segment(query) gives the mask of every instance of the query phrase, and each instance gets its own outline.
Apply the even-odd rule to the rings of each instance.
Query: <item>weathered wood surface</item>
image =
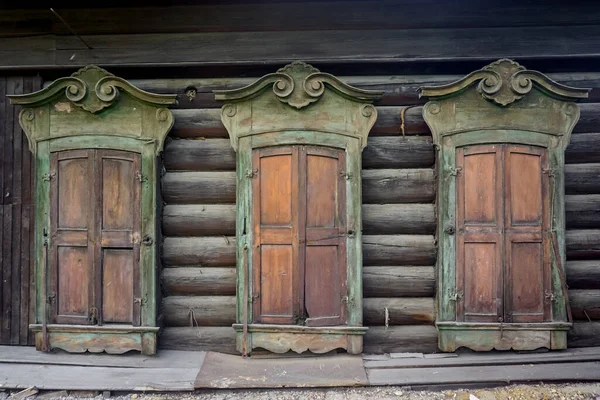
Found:
[[[236,167],[236,159],[235,154],[228,139],[207,139],[205,140],[172,140],[165,146],[164,157],[164,164],[168,171],[234,171]],[[368,139],[368,145],[362,153],[362,165],[364,169],[379,168],[425,168],[432,167],[434,162],[434,152],[431,138],[423,136],[392,137],[374,137]]]
[[[177,109],[173,110],[175,122],[170,136],[181,138],[192,138],[196,137],[207,138],[227,138],[227,132],[221,122],[219,109]],[[400,128],[402,122],[401,113],[404,106],[377,106],[378,118],[370,133],[370,137],[379,136],[402,135]],[[573,133],[596,133],[600,124],[600,103],[580,103],[581,114],[580,119],[574,129]],[[422,116],[422,105],[406,108],[404,117],[405,135],[430,135],[429,130]]]
[[[235,296],[170,296],[163,299],[162,307],[165,324],[172,327],[189,326],[229,326],[235,322],[236,303]],[[385,317],[387,308],[389,325],[408,325],[433,324],[434,318],[433,298],[365,298],[363,312],[365,325],[382,326],[386,324]]]
[[[52,366],[32,364],[11,364],[9,368],[2,368],[3,374],[3,380],[0,387],[19,389],[27,388],[33,386],[39,389],[48,390],[60,390],[64,389],[75,390],[140,391],[194,391],[194,382],[201,366],[186,368],[172,368],[166,365],[160,368],[99,367],[83,366],[56,365]]]
[[[600,227],[600,195],[590,194],[592,195],[569,195],[565,196],[566,229],[592,229]]]
[[[430,266],[422,266],[418,267],[410,266],[365,266],[363,269],[363,297],[429,297],[433,298],[434,294],[435,279],[434,274],[434,267]]]
[[[235,236],[235,205],[207,204],[201,205],[167,205],[163,210],[163,234],[167,236],[199,236],[222,235]],[[386,204],[382,205],[366,204],[362,206],[363,218],[363,234],[433,234],[435,229],[434,207],[430,204]]]
[[[570,289],[600,289],[600,260],[591,260],[589,261],[586,260],[582,261],[568,261],[566,265],[566,272],[567,284]]]
[[[239,354],[236,349],[235,342],[236,342],[235,331],[231,326],[221,327],[196,326],[194,327],[167,327],[162,329],[159,344],[159,348],[164,349],[192,351],[192,350],[209,351],[216,351],[231,354]]]
[[[572,329],[568,333],[568,346],[577,348],[581,347],[600,346],[600,322],[575,322]]]
[[[411,266],[365,266],[363,270],[363,296],[368,297],[434,297],[434,269],[430,266],[415,267]],[[162,278],[163,293],[167,296],[191,296],[236,295],[236,280],[235,267],[226,267],[201,268],[195,267],[167,268],[163,271]]]
[[[201,268],[190,267],[172,268],[165,268],[162,275],[162,282],[163,294],[166,296],[183,296],[187,295],[194,296],[212,296],[217,295],[228,296],[232,296],[236,294],[236,271],[234,266],[229,267]]]
[[[417,352],[430,353],[438,351],[437,344],[437,332],[435,327],[431,325],[414,325],[412,326],[392,326],[388,327],[382,326],[370,327],[366,333],[364,339],[364,346],[363,353],[368,354],[376,354],[398,352]]]
[[[567,258],[572,260],[581,259],[600,259],[600,229],[596,229],[592,230],[566,230],[566,244]]]
[[[461,2],[460,6],[430,1],[396,1],[386,0],[373,7],[366,4],[349,1],[341,3],[333,1],[299,3],[237,3],[235,7],[214,3],[192,5],[183,1],[171,2],[169,8],[158,2],[144,3],[143,11],[134,7],[89,9],[73,8],[57,8],[60,13],[79,34],[115,34],[187,32],[279,30],[283,27],[290,30],[400,28],[469,27],[533,26],[599,24],[598,9],[594,3],[578,2],[567,8],[558,6],[558,2],[544,3],[540,1],[527,2],[507,1],[482,6],[476,1]],[[67,28],[46,9],[11,9],[2,11],[0,37],[49,34],[70,34]],[[327,17],[333,14],[337,16],[334,21]],[[433,8],[435,13],[427,12]]]
[[[591,361],[589,362],[580,362],[548,364],[543,363],[515,365],[508,367],[500,365],[488,366],[460,366],[449,368],[444,368],[441,372],[438,367],[408,368],[401,371],[393,369],[367,369],[370,385],[435,385],[486,384],[484,385],[524,382],[555,381],[597,381],[600,377],[600,371],[597,367],[599,362]]]
[[[32,157],[28,147],[27,139],[17,122],[20,108],[10,105],[6,98],[6,94],[19,94],[40,89],[42,80],[38,77],[30,77],[12,76],[10,77],[0,77],[0,252],[0,344],[33,344],[33,335],[29,334],[28,324],[33,321],[34,310],[33,297],[33,282],[34,276],[32,267],[33,235],[34,226],[32,193],[33,181]]]
[[[594,320],[600,320],[600,290],[569,290],[569,299],[574,320],[581,320],[585,321]]]
[[[564,169],[565,173],[565,194],[600,194],[600,163],[594,163],[592,164],[566,164]]]
[[[159,93],[177,93],[179,101],[177,108],[187,109],[210,108],[220,108],[223,103],[216,101],[212,90],[236,89],[248,85],[256,80],[257,78],[208,78],[198,79],[190,78],[168,79],[135,79],[130,81],[135,85],[147,91]],[[357,88],[383,91],[383,97],[376,103],[381,106],[388,105],[398,106],[417,105],[424,104],[427,99],[419,97],[417,89],[422,86],[440,85],[450,83],[461,79],[464,75],[422,75],[413,74],[409,75],[344,76],[340,76],[341,80]],[[568,86],[593,88],[587,99],[583,99],[582,102],[597,102],[600,98],[600,74],[595,72],[585,73],[551,73],[547,75],[552,79]],[[184,92],[189,88],[196,88],[196,96],[191,99]]]
[[[394,63],[404,61],[421,61],[426,62],[491,60],[507,56],[506,49],[511,48],[509,57],[530,59],[545,58],[549,55],[567,60],[578,57],[597,57],[595,50],[600,39],[599,26],[574,25],[569,27],[569,36],[564,35],[565,30],[562,26],[471,28],[327,30],[309,30],[300,35],[292,31],[219,32],[118,35],[83,35],[83,39],[90,45],[90,50],[74,35],[49,35],[38,37],[4,39],[0,51],[0,67],[5,68],[32,68],[36,67],[73,68],[93,63],[105,66],[139,66],[151,64],[158,66],[177,65],[181,66],[252,65],[279,64],[297,59],[315,63],[326,62]],[[286,44],[294,43],[293,49]]]
[[[164,267],[177,266],[223,267],[235,265],[235,249],[236,241],[234,236],[212,236],[210,237],[201,237],[181,238],[165,237],[163,244],[162,260]]]

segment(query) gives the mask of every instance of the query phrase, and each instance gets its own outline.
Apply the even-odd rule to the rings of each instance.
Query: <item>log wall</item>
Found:
[[[434,204],[435,193],[434,152],[430,133],[421,115],[423,100],[417,97],[416,88],[423,84],[450,82],[459,76],[384,76],[344,77],[344,81],[362,88],[384,90],[385,95],[378,105],[379,116],[363,154],[363,195],[364,321],[370,328],[365,338],[365,353],[417,351],[432,352],[437,350],[434,303],[436,248],[434,235],[436,223]],[[215,89],[240,87],[251,82],[253,78],[229,78],[225,79],[133,80],[134,84],[148,91],[179,94],[179,106],[173,110],[176,122],[163,154],[165,172],[162,181],[163,210],[162,229],[164,240],[162,250],[162,314],[165,327],[159,344],[164,348],[212,350],[235,353],[234,333],[230,326],[235,321],[235,156],[219,117],[219,107],[210,91]],[[581,117],[566,153],[567,274],[573,314],[577,321],[569,337],[569,347],[600,345],[600,103],[596,103],[600,84],[600,73],[563,73],[550,76],[567,85],[594,87],[591,98],[581,105]],[[189,86],[197,89],[196,98],[189,100],[184,93]],[[405,108],[405,120],[401,120],[401,111]]]
[[[27,139],[18,122],[19,109],[9,104],[6,95],[27,93],[41,88],[41,79],[37,77],[9,76],[11,77],[0,77],[0,289],[0,345],[19,345],[34,344],[28,327],[34,315],[33,292],[33,281],[32,246],[34,222],[32,197],[33,181],[32,157],[28,147]]]

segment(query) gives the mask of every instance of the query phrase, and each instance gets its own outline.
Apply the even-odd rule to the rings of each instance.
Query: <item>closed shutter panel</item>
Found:
[[[514,145],[507,145],[505,151],[505,245],[506,249],[505,260],[505,321],[510,322],[541,322],[550,317],[550,302],[544,303],[544,289],[550,287],[549,265],[550,241],[547,233],[549,229],[549,202],[548,159],[546,150],[530,146]]]
[[[74,150],[52,153],[50,167],[51,174],[50,195],[51,199],[50,220],[49,281],[50,297],[52,302],[50,320],[55,323],[74,324],[87,324],[93,321],[89,318],[95,305],[95,293],[93,285],[95,272],[94,265],[94,243],[96,239],[94,232],[94,150]]]
[[[456,235],[457,249],[457,317],[459,321],[497,322],[502,315],[502,291],[503,203],[502,180],[502,145],[482,145],[457,149],[456,162],[458,171],[457,186],[457,231]]]
[[[97,250],[102,261],[102,279],[97,282],[102,294],[102,323],[124,323],[140,325],[140,300],[134,301],[140,297],[139,261],[140,253],[140,183],[140,154],[118,151],[98,150],[96,160],[96,185],[99,195],[96,211],[100,233],[100,240]]]
[[[255,322],[282,324],[295,323],[299,315],[298,250],[298,147],[279,147],[268,149],[256,149],[253,154],[253,169],[258,172],[253,181],[253,222],[254,226],[253,273],[253,314]]]
[[[302,148],[300,170],[305,182],[305,201],[301,201],[306,207],[305,242],[304,300],[306,316],[306,325],[313,326],[338,325],[343,323],[345,319],[344,297],[346,293],[346,226],[345,217],[346,213],[345,190],[345,152],[341,150],[311,147]]]

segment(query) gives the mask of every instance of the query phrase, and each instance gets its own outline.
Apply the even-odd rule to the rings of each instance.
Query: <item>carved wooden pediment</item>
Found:
[[[19,116],[21,124],[27,135],[32,153],[36,151],[36,143],[40,141],[69,136],[98,135],[121,136],[157,140],[157,152],[161,149],[164,138],[172,126],[173,122],[172,114],[166,107],[176,102],[176,95],[155,94],[138,89],[122,78],[116,76],[97,66],[87,66],[67,77],[59,78],[40,91],[28,94],[9,96],[11,103],[24,106]]]
[[[346,84],[331,74],[324,73],[303,62],[293,62],[274,73],[268,74],[249,85],[240,89],[215,91],[216,99],[227,102],[222,110],[222,121],[229,131],[233,148],[237,150],[237,141],[239,137],[271,132],[299,130],[336,133],[361,139],[363,148],[366,144],[366,138],[376,119],[376,108],[370,103],[379,98],[383,92],[357,89]]]
[[[579,117],[579,111],[573,101],[587,97],[589,89],[573,88],[557,83],[538,71],[528,70],[516,62],[508,59],[501,59],[469,74],[461,80],[445,85],[419,88],[420,95],[431,99],[424,107],[424,118],[432,130],[435,140],[440,136],[482,129],[518,129],[545,133],[560,136],[571,131]]]

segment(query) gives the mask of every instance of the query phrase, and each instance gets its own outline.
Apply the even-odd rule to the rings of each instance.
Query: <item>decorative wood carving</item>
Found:
[[[564,273],[565,258],[564,237],[564,150],[579,116],[579,107],[572,101],[587,97],[588,89],[577,89],[558,84],[537,71],[530,71],[512,60],[501,59],[449,85],[420,88],[420,94],[429,98],[423,110],[424,117],[431,130],[437,150],[438,188],[437,194],[438,216],[438,310],[436,322],[439,332],[439,348],[450,352],[463,345],[478,350],[534,349],[538,347],[557,349],[566,347],[566,331],[571,325],[568,319],[568,303]]]
[[[222,120],[229,133],[232,146],[237,153],[237,282],[237,348],[244,354],[257,347],[279,352],[308,350],[319,353],[342,347],[351,353],[360,353],[362,349],[362,336],[366,330],[362,325],[361,165],[361,153],[377,114],[372,102],[382,93],[351,88],[335,77],[302,62],[294,62],[275,73],[266,75],[247,87],[235,90],[215,92],[217,99],[227,102],[222,109]],[[329,294],[323,295],[323,286],[327,287]]]
[[[175,95],[159,95],[146,92],[96,66],[88,66],[65,78],[58,79],[44,89],[30,94],[10,96],[11,103],[23,106],[19,120],[28,137],[30,149],[35,155],[36,176],[35,181],[36,219],[35,238],[36,317],[30,328],[35,332],[37,349],[59,348],[74,352],[84,351],[118,353],[135,350],[150,354],[155,353],[157,332],[156,321],[156,222],[157,156],[173,123],[172,113],[165,107],[175,103]],[[105,286],[105,279],[113,282],[111,287]],[[75,204],[66,204],[72,198]]]

